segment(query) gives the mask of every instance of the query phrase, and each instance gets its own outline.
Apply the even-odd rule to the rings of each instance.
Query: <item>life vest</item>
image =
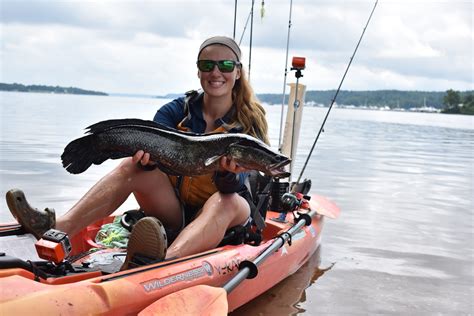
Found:
[[[200,208],[209,198],[213,194],[218,191],[213,179],[215,173],[204,174],[206,175],[194,176],[174,176],[170,175],[168,176],[171,182],[176,189],[179,198],[182,203],[193,208]],[[183,120],[177,125],[177,129],[184,131],[190,131],[190,129],[185,126],[185,123],[191,119],[191,114],[189,110],[189,106],[200,97],[200,92],[192,90],[186,93],[184,108],[185,116]],[[226,123],[220,126],[210,133],[228,132],[229,127]]]

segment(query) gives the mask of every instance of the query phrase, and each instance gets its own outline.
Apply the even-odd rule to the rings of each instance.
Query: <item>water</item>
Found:
[[[323,246],[301,270],[262,296],[236,311],[233,315],[406,314],[473,314],[474,307],[471,299],[474,295],[473,207],[474,117],[451,115],[334,109],[303,176],[313,180],[313,190],[334,200],[343,210],[338,220],[327,220],[323,232]],[[62,214],[102,176],[116,165],[117,161],[109,161],[80,175],[70,175],[62,168],[59,157],[68,142],[82,135],[84,127],[104,119],[132,117],[150,119],[165,100],[134,98],[14,93],[0,94],[0,187],[2,194],[12,187],[23,188],[32,204],[38,207],[53,207]],[[295,164],[295,176],[300,171],[327,109],[306,107],[298,154]],[[272,145],[278,143],[280,107],[267,106]],[[3,199],[0,203],[0,218],[1,222],[13,220]],[[130,199],[123,208],[128,209],[136,204]]]

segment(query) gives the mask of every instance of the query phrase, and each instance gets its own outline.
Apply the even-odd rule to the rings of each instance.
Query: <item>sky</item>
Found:
[[[233,37],[235,0],[0,0],[0,42],[0,82],[13,83],[70,86],[110,93],[124,93],[154,95],[183,92],[200,87],[195,63],[199,46],[204,39],[215,34]],[[460,90],[473,90],[474,41],[473,28],[473,2],[469,0],[380,0],[342,87],[343,90],[377,90],[386,89],[431,91]],[[306,85],[307,90],[329,90],[337,88],[347,66],[375,2],[367,0],[264,0],[264,17],[261,17],[262,0],[255,0],[251,52],[250,47],[251,23],[245,24],[251,9],[252,0],[237,0],[236,37],[242,48],[244,68],[248,71],[251,56],[250,81],[256,93],[283,93],[287,47],[288,43],[288,60],[287,83],[295,81],[294,72],[290,71],[292,56],[306,57],[306,68],[299,82]]]

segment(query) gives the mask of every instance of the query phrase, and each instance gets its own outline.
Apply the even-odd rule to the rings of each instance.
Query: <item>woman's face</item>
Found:
[[[198,70],[198,76],[200,79],[201,85],[206,94],[212,97],[221,97],[229,95],[231,96],[233,87],[235,83],[235,81],[239,79],[241,74],[240,68],[237,65],[232,72],[221,72],[216,65],[210,72],[206,72]],[[229,60],[237,61],[237,58],[231,49],[225,46],[216,44],[208,46],[202,50],[199,56],[199,60],[210,60],[214,61]]]

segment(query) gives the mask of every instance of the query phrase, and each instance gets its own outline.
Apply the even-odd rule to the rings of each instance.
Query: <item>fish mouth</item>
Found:
[[[269,173],[274,177],[285,178],[290,176],[292,174],[286,170],[285,171],[285,166],[289,164],[292,161],[289,158],[284,160],[270,165],[268,169]]]

